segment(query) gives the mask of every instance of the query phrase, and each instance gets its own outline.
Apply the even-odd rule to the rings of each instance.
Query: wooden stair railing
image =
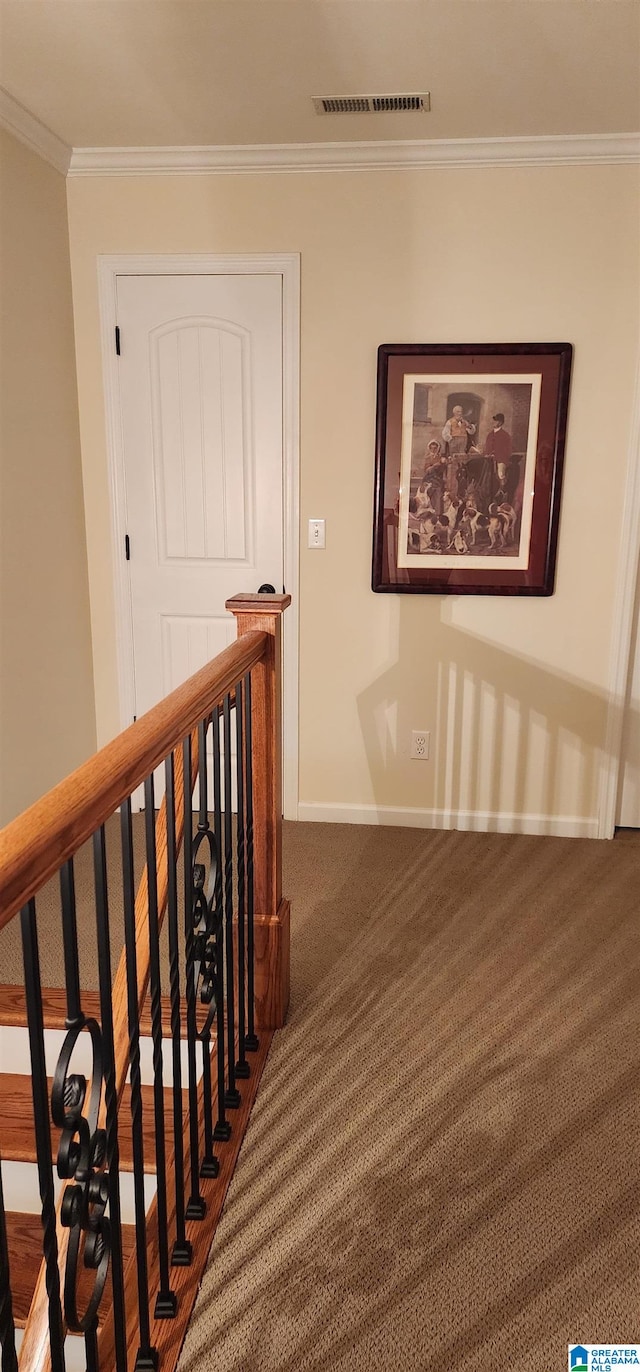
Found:
[[[235,596],[226,606],[237,616],[239,640],[0,833],[0,928],[21,913],[43,1235],[42,1264],[16,1362],[8,1258],[0,1263],[0,1335],[3,1372],[63,1370],[65,1329],[84,1333],[87,1372],[174,1369],[273,1030],[283,1023],[288,1001],[288,903],[281,898],[280,621],[289,596]],[[48,1102],[35,896],[54,873],[60,872],[68,1032]],[[73,857],[90,837],[94,854],[96,934],[101,1022],[85,1018],[80,987]],[[150,987],[153,1052],[156,1196],[148,1216],[145,1208],[139,1045],[140,1013]],[[123,1267],[117,1135],[127,1127],[119,1109],[129,1072],[136,1229],[135,1251]],[[109,918],[114,876],[107,876],[104,825],[120,809],[125,944],[115,977],[111,977]],[[165,1155],[162,1022],[159,930],[168,914],[174,1156]],[[111,1268],[111,1308],[77,1311],[74,1285],[82,1259],[95,1275],[97,1293]],[[131,797],[145,785],[145,868],[134,900]],[[92,1039],[93,1070],[89,1083],[71,1069],[75,1039]],[[67,1183],[54,1205],[49,1108],[54,1123],[63,1129],[57,1170]],[[199,782],[198,829],[183,846],[183,834],[195,782]],[[186,1026],[189,1110],[184,1120],[179,1047]],[[163,763],[166,792],[156,816],[153,774]],[[0,1259],[8,1252],[0,1187]]]
[[[114,1078],[116,1110],[120,1107],[129,1069],[130,1037],[128,1023],[128,1003],[127,988],[128,974],[127,951],[123,949],[112,989]],[[46,1266],[43,1261],[37,1281],[27,1322],[20,1357],[20,1365],[47,1369],[51,1367],[49,1351],[49,1319]],[[137,1025],[148,990],[150,972],[149,901],[148,874],[146,864],[139,884],[134,907],[137,994],[135,998]],[[155,823],[156,840],[158,925],[162,926],[168,898],[169,869],[167,857],[167,806],[164,798]],[[64,1285],[67,1259],[69,1230],[62,1222],[61,1215],[65,1198],[63,1190],[56,1207],[56,1234],[61,1285]],[[177,848],[181,846],[184,834],[184,785],[174,752],[174,768],[176,772],[175,822],[175,840]],[[198,733],[191,734],[191,789],[195,783],[198,767]],[[106,1094],[103,1086],[98,1115],[98,1126],[106,1130]]]

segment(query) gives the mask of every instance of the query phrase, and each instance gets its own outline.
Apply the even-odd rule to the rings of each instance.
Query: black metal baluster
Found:
[[[199,811],[198,828],[201,833],[209,829],[207,785],[208,785],[206,750],[206,745],[208,726],[208,719],[203,719],[198,726],[198,778],[199,800]]]
[[[237,1108],[242,1101],[235,1083],[235,1021],[233,917],[233,853],[232,830],[232,792],[230,696],[227,692],[223,702],[224,772],[224,827],[225,873],[224,903],[225,915],[226,969],[228,1088],[225,1095],[225,1103],[228,1108]]]
[[[158,1351],[151,1345],[150,1330],[146,1220],[146,1211],[144,1187],[144,1160],[139,1032],[138,989],[135,915],[135,899],[131,802],[128,798],[121,807],[121,827],[123,870],[124,918],[126,958],[132,1129],[138,1304],[139,1345],[135,1365],[135,1372],[156,1372],[158,1361]]]
[[[109,1175],[104,1171],[107,1137],[99,1118],[104,1078],[104,1045],[101,1027],[96,1018],[86,1018],[82,1010],[79,980],[76,907],[73,869],[69,861],[60,872],[67,1008],[65,1039],[57,1059],[51,1091],[51,1120],[61,1131],[56,1160],[58,1176],[66,1183],[60,1208],[60,1223],[69,1230],[64,1266],[64,1316],[68,1331],[84,1334],[87,1372],[98,1372],[97,1332],[98,1312],[108,1277],[112,1251],[111,1224],[106,1215],[109,1198]],[[102,864],[99,860],[100,848],[94,842],[96,907],[98,931],[103,920],[108,920],[106,861],[102,834]],[[72,1070],[73,1053],[80,1040],[91,1043],[92,1061],[89,1077]],[[95,1274],[93,1287],[82,1311],[78,1308],[80,1267]]]
[[[165,786],[167,837],[168,892],[168,928],[172,1045],[172,1075],[176,1232],[171,1258],[172,1266],[189,1266],[192,1259],[192,1246],[186,1238],[185,1223],[183,1111],[181,1047],[181,1021],[177,886],[177,862],[175,820],[175,766],[173,752],[165,760]]]
[[[105,1087],[106,1164],[108,1171],[109,1205],[115,1358],[116,1372],[127,1372],[126,1328],[119,1173],[118,1113],[116,1096],[109,918],[105,838],[104,827],[95,832],[93,843],[95,885],[98,968],[103,1049],[103,1068]]]
[[[45,1263],[51,1362],[52,1372],[65,1372],[64,1343],[56,1230],[56,1212],[52,1170],[49,1101],[44,1040],[44,1029],[35,899],[31,899],[20,912],[25,988],[30,1051],[35,1131],[39,1187],[42,1207],[43,1249]]]
[[[156,1195],[158,1252],[160,1288],[156,1298],[154,1312],[156,1319],[173,1318],[177,1309],[177,1297],[170,1287],[167,1196],[162,1034],[161,977],[160,961],[155,822],[154,779],[152,774],[144,782],[145,804],[145,828],[148,907],[150,985],[154,1081],[153,1085],[157,1190]]]
[[[183,843],[184,865],[184,916],[187,1018],[188,1088],[190,1174],[190,1194],[186,1209],[186,1219],[191,1220],[203,1219],[206,1213],[206,1204],[200,1193],[199,1184],[199,1134],[196,1047],[195,977],[193,925],[193,868],[191,752],[191,736],[183,741],[184,838]]]
[[[255,984],[254,979],[254,852],[252,762],[252,728],[251,673],[247,672],[245,679],[245,712],[246,804],[247,908],[247,1021],[248,1031],[245,1037],[245,1047],[247,1051],[256,1051],[259,1047],[259,1040],[255,1032],[254,1011]]]
[[[243,691],[241,682],[237,682],[235,693],[236,735],[237,822],[236,827],[237,842],[238,944],[238,1040],[239,1054],[235,1066],[236,1078],[245,1079],[250,1076],[250,1066],[246,1059],[245,1039],[246,1035],[245,995],[246,975],[245,940],[245,803],[243,777],[244,767]]]
[[[84,1024],[85,1018],[81,1008],[75,891],[73,859],[69,859],[59,871],[60,884],[65,974],[65,985],[67,1005],[66,1028],[70,1029]]]
[[[96,1318],[90,1328],[85,1332],[85,1346],[86,1372],[99,1372],[98,1333],[98,1319]]]
[[[214,791],[214,828],[218,858],[215,877],[214,903],[216,938],[216,994],[217,1052],[217,1100],[218,1116],[214,1132],[214,1139],[225,1142],[231,1137],[232,1127],[226,1117],[225,1102],[225,1025],[224,1002],[224,945],[223,890],[221,857],[222,849],[222,827],[219,710],[217,706],[213,715],[213,769]]]
[[[215,1178],[219,1171],[219,1163],[213,1151],[213,1129],[212,1110],[210,1017],[207,1013],[204,1027],[201,1033],[203,1073],[202,1079],[204,1124],[204,1155],[199,1174],[204,1178]],[[199,812],[198,835],[208,835],[210,831],[208,815],[208,774],[206,753],[208,720],[202,720],[198,727],[199,749]],[[203,958],[200,967],[202,998],[204,1002],[209,992],[213,993],[213,987],[205,988],[205,982],[210,970],[205,964],[212,912],[205,902],[201,935]],[[210,860],[213,865],[214,853],[210,847]]]
[[[0,1343],[2,1372],[19,1372],[15,1345],[15,1333],[10,1280],[9,1257],[2,1180],[2,1165],[0,1159]]]

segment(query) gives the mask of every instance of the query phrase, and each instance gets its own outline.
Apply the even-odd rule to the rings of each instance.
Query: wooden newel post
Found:
[[[237,594],[226,602],[226,608],[236,616],[238,637],[254,629],[268,634],[268,644],[265,656],[252,672],[253,783],[255,979],[255,1011],[257,1026],[265,1028],[277,1028],[284,1025],[289,999],[290,959],[290,906],[282,894],[281,858],[282,838],[281,664],[281,616],[292,600],[288,594]]]

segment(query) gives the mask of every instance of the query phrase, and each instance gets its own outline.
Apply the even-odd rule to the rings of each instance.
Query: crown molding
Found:
[[[475,139],[407,140],[241,145],[71,148],[5,90],[0,87],[0,125],[65,175],[76,176],[187,174],[297,173],[345,170],[378,170],[543,165],[635,164],[640,162],[640,132],[605,135],[564,135]]]
[[[31,150],[37,154],[65,176],[68,171],[73,150],[17,101],[4,89],[0,87],[0,125]]]
[[[408,169],[543,165],[586,165],[640,162],[640,132],[612,135],[579,135],[481,139],[356,142],[301,144],[170,147],[73,148],[69,170],[71,176],[192,174],[292,173],[345,170],[397,170]]]

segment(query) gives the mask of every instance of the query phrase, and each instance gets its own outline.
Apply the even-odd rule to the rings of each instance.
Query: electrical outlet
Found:
[[[422,730],[412,730],[410,757],[417,760],[427,760],[429,757],[430,732]]]

